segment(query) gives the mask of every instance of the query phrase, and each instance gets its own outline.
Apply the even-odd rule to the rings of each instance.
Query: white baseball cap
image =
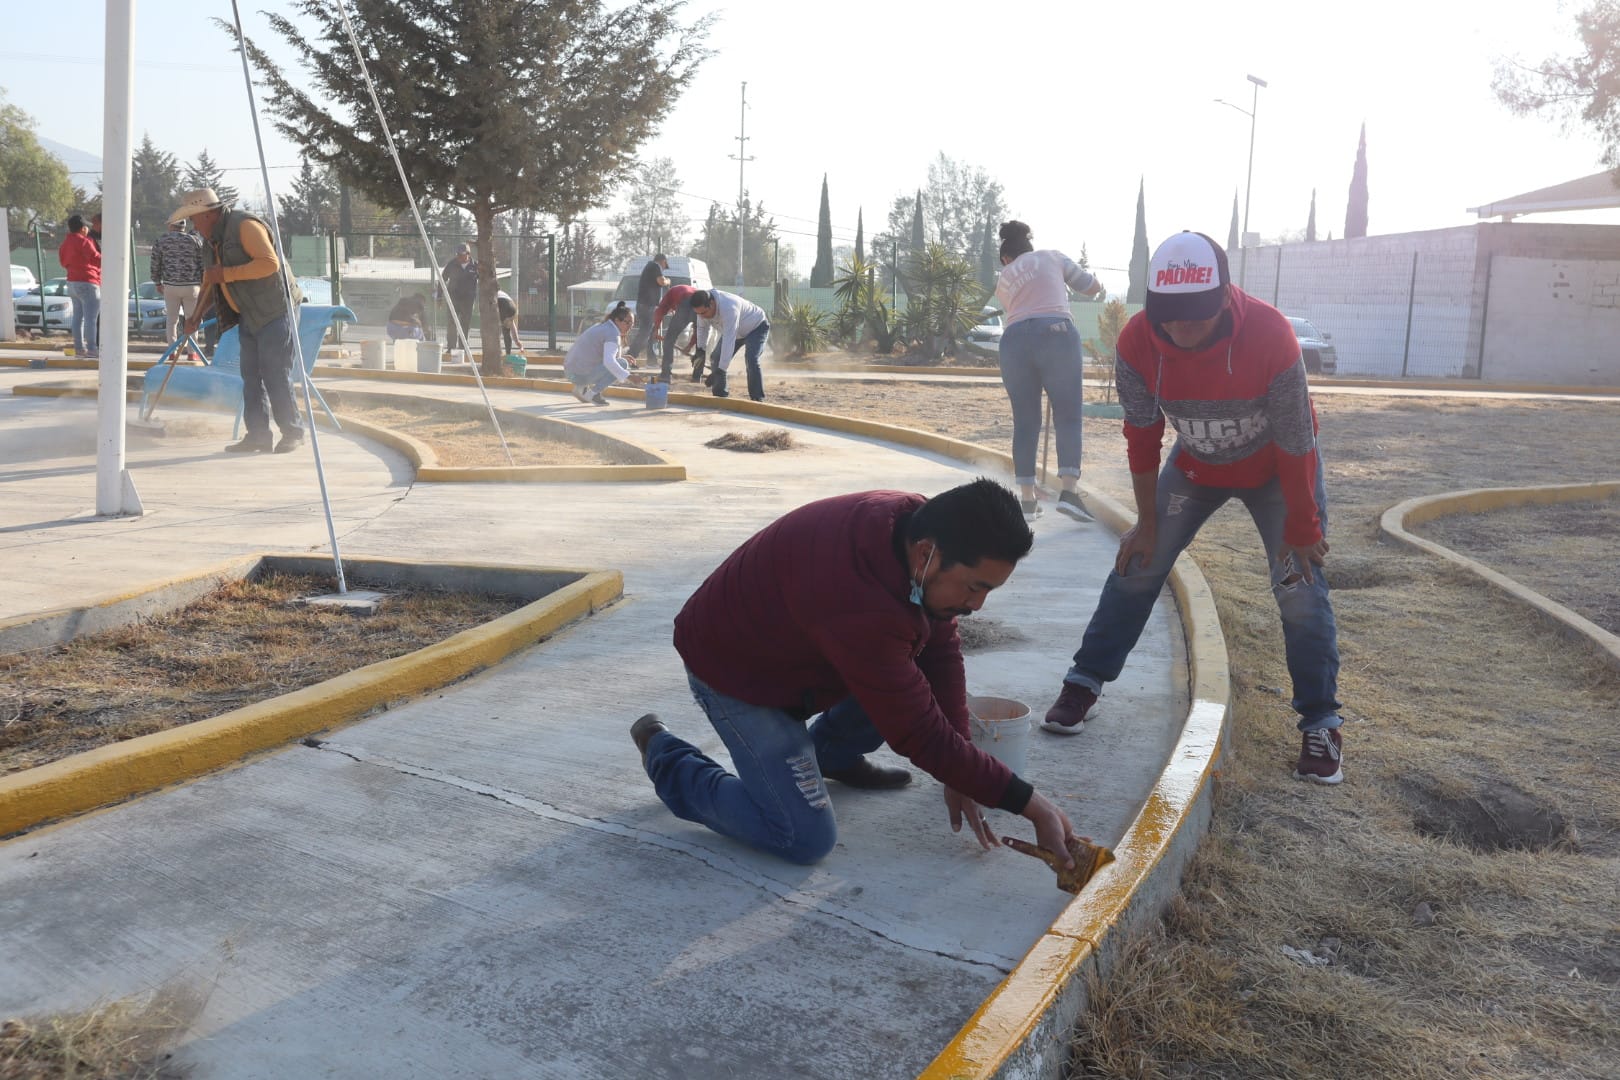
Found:
[[[1219,313],[1229,285],[1229,274],[1226,256],[1220,245],[1202,233],[1183,231],[1164,241],[1153,254],[1150,264],[1145,308],[1149,321],[1156,324],[1174,321],[1209,319]]]

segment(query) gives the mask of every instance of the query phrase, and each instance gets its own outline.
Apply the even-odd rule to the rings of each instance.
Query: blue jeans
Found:
[[[761,323],[744,337],[736,346],[744,352],[749,397],[752,401],[761,401],[765,398],[760,358],[770,330],[768,321]]]
[[[100,286],[94,283],[69,281],[66,289],[73,302],[73,313],[70,322],[75,354],[80,357],[98,352],[99,338]],[[41,328],[44,328],[43,316],[44,302],[42,297],[42,315]]]
[[[602,390],[616,383],[617,377],[603,365],[598,365],[596,373],[579,376],[570,376],[571,381],[577,390],[584,392],[589,396],[600,394]]]
[[[677,817],[703,825],[734,840],[800,864],[811,864],[826,856],[836,844],[836,819],[821,773],[848,768],[884,741],[853,697],[839,702],[808,726],[782,709],[756,706],[718,692],[688,671],[691,691],[727,747],[738,773],[732,774],[689,743],[666,731],[650,740],[646,768],[659,797]]]
[[[1329,586],[1322,567],[1311,567],[1313,583],[1286,580],[1298,576],[1292,557],[1279,561],[1286,510],[1278,479],[1254,489],[1201,487],[1186,478],[1171,462],[1159,474],[1156,505],[1156,546],[1148,566],[1133,566],[1126,576],[1111,570],[1066,680],[1100,692],[1103,684],[1117,678],[1142,631],[1173,564],[1211,515],[1232,497],[1243,502],[1257,526],[1271,570],[1271,587],[1282,617],[1286,659],[1293,686],[1292,708],[1301,716],[1297,727],[1302,731],[1336,728],[1341,724],[1336,678],[1340,663]],[[1323,468],[1319,452],[1314,491],[1324,535],[1328,527]]]
[[[1042,420],[1042,389],[1052,403],[1059,477],[1079,477],[1082,443],[1083,359],[1078,332],[1071,319],[1055,316],[1023,319],[1006,328],[1000,346],[1000,372],[1013,412],[1013,454],[1016,482],[1021,485],[1035,484],[1036,452]]]
[[[289,313],[273,319],[255,331],[250,331],[245,322],[239,323],[240,370],[243,381],[243,413],[247,437],[256,439],[269,438],[269,419],[272,414],[282,436],[303,437],[303,427],[292,389],[294,360],[293,321],[297,315]]]

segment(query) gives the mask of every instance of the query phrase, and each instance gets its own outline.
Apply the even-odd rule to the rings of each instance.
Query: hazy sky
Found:
[[[1149,242],[1186,227],[1226,239],[1235,191],[1241,198],[1249,149],[1250,117],[1213,99],[1251,108],[1250,72],[1269,82],[1259,93],[1250,229],[1267,237],[1303,228],[1316,188],[1318,235],[1341,234],[1358,129],[1367,124],[1372,234],[1467,224],[1466,208],[1598,171],[1601,147],[1583,130],[1566,134],[1546,120],[1513,118],[1495,101],[1489,86],[1496,59],[1516,54],[1527,60],[1574,48],[1572,5],[1551,1],[1364,0],[1359,6],[1279,0],[1098,5],[1012,0],[984,3],[823,0],[812,6],[693,0],[690,10],[719,12],[708,61],[643,156],[672,156],[696,232],[710,198],[735,202],[740,83],[749,83],[747,188],[771,211],[808,270],[823,171],[828,174],[837,242],[853,240],[857,207],[865,209],[868,238],[882,228],[891,198],[924,184],[928,162],[938,151],[984,168],[1003,184],[1014,215],[1032,224],[1037,245],[1078,253],[1084,242],[1095,267],[1125,268],[1129,257],[1138,182],[1145,180]],[[183,157],[205,147],[245,193],[258,190],[257,161],[239,64],[207,14],[230,18],[230,4],[219,0],[138,0],[135,130]],[[0,84],[47,137],[98,154],[101,150],[103,7],[101,0],[55,0],[44,9],[14,1],[6,4],[8,29],[25,9],[49,12],[35,48],[13,32],[0,47]],[[290,180],[300,156],[265,123],[266,153],[278,191]],[[283,0],[244,0],[248,34],[272,46],[260,9],[288,10]],[[1106,285],[1123,291],[1123,269],[1101,272]],[[1569,220],[1620,221],[1613,213]]]

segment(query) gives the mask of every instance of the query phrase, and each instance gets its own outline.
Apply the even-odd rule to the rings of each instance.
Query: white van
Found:
[[[669,267],[664,274],[670,287],[678,285],[691,285],[700,289],[713,289],[708,267],[703,260],[684,256],[668,256]],[[636,306],[641,271],[651,261],[651,257],[635,257],[629,261],[609,303],[610,309],[622,299],[632,311]]]

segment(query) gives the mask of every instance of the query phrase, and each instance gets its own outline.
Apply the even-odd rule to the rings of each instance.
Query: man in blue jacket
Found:
[[[972,745],[957,618],[979,610],[990,592],[1004,583],[1034,543],[1015,495],[994,481],[981,479],[930,498],[899,491],[871,491],[825,499],[790,512],[744,543],[694,593],[675,620],[675,639],[692,691],[726,745],[739,772],[733,775],[648,713],[630,729],[660,799],[679,817],[796,863],[815,863],[833,849],[837,830],[824,778],[859,788],[897,788],[911,781],[908,770],[879,766],[863,756],[885,744],[946,785],[944,797],[953,831],[965,820],[984,848],[998,846],[981,808],[995,807],[1031,819],[1039,843],[1071,865],[1065,848],[1073,827],[1063,812],[1000,762]]]

